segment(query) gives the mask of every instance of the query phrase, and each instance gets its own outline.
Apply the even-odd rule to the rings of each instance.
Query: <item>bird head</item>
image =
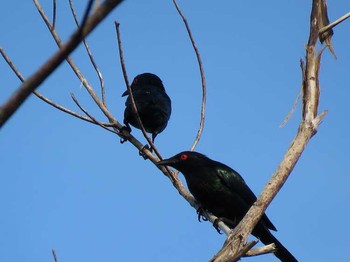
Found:
[[[142,73],[144,74],[140,74],[135,77],[131,85],[131,89],[133,90],[137,88],[141,88],[147,86],[151,86],[158,87],[160,90],[165,91],[165,89],[161,80],[157,75],[150,73]],[[124,96],[128,95],[128,90],[127,90],[121,95]]]
[[[179,153],[172,157],[158,162],[156,164],[160,166],[165,165],[170,166],[180,171],[181,172],[187,171],[191,169],[204,164],[206,160],[210,160],[206,156],[200,153],[191,151],[186,151]]]

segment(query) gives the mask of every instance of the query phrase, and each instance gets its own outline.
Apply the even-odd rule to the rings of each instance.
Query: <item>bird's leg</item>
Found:
[[[200,207],[197,209],[198,221],[201,222],[201,220],[205,221],[209,221],[208,220],[203,214],[204,209],[201,207]]]
[[[157,133],[152,133],[152,144],[154,144],[155,139],[157,135]],[[152,153],[153,152],[153,148],[151,145],[149,149],[151,152]]]
[[[131,128],[129,124],[127,122],[125,126],[124,126],[120,129],[120,133],[123,133],[121,132],[126,131],[130,133],[131,132]],[[122,137],[120,140],[121,145],[122,144],[126,142],[127,140],[127,139]]]

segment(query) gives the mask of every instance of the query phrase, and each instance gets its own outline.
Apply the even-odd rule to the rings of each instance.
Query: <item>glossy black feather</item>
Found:
[[[225,164],[212,160],[204,155],[197,152],[184,151],[168,159],[159,162],[158,165],[168,165],[173,167],[180,171],[185,177],[189,190],[200,203],[204,209],[208,210],[218,217],[230,222],[227,224],[232,228],[236,226],[256,200],[257,198],[245,182],[243,178],[234,170]],[[287,262],[297,261],[291,253],[273,236],[269,230],[277,230],[265,213],[259,222],[253,230],[252,234],[261,240],[265,244],[275,243],[277,248],[276,256],[282,261]]]
[[[171,113],[171,101],[169,97],[166,93],[162,82],[160,78],[154,74],[148,73],[144,73],[135,77],[131,86],[132,92],[139,115],[143,125],[146,131],[152,134],[152,138],[154,142],[155,137],[165,129],[169,120]],[[122,96],[128,96],[125,105],[126,107],[124,113],[124,123],[129,129],[131,124],[136,128],[141,129],[133,112],[131,100],[128,91],[125,91]]]

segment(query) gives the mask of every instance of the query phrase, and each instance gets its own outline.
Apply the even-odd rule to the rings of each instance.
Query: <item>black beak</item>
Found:
[[[122,95],[123,98],[124,96],[129,95],[129,93],[127,89]]]
[[[161,161],[160,161],[155,164],[158,166],[164,166],[162,165],[172,166],[173,163],[174,165],[174,161],[171,159],[166,159]]]

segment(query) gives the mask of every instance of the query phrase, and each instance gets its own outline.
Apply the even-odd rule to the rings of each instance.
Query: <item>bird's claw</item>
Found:
[[[200,207],[197,209],[198,221],[201,222],[201,220],[205,221],[209,221],[208,220],[203,214],[203,209],[204,208]]]
[[[150,147],[147,145],[145,145],[140,149],[139,154],[139,155],[143,157],[145,161],[147,159],[148,159],[147,155],[142,151],[147,150],[148,150],[152,152]]]
[[[122,133],[125,131],[129,132],[130,134],[131,130],[130,126],[126,125],[127,126],[124,126],[119,130],[121,134]],[[122,144],[125,143],[128,139],[123,137],[120,139],[120,143]]]
[[[220,229],[218,224],[223,221],[221,220],[223,219],[217,218],[216,218],[213,223],[213,225],[216,230],[219,234],[223,234]]]

